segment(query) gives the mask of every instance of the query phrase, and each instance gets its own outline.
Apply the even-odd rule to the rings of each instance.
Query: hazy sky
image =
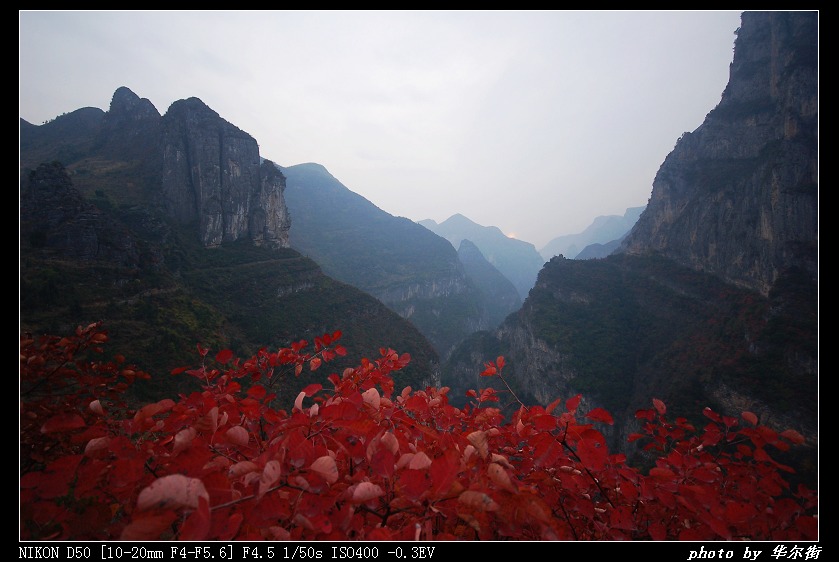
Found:
[[[194,96],[258,141],[261,155],[283,166],[319,162],[347,187],[392,215],[441,222],[456,212],[541,247],[556,236],[581,232],[598,215],[623,214],[626,208],[647,204],[656,172],[682,132],[695,130],[719,101],[728,80],[739,11],[20,11],[20,117],[36,125],[85,106],[108,110],[114,91],[123,85],[152,102],[162,115],[174,101]]]

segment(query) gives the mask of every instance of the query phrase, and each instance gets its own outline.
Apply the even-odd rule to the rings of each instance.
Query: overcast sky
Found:
[[[20,117],[36,125],[85,106],[108,110],[114,91],[123,85],[152,102],[162,115],[174,101],[194,96],[258,141],[261,155],[283,166],[312,162],[324,165],[341,183],[392,215],[441,222],[456,212],[540,247],[556,236],[581,232],[599,215],[622,215],[628,207],[646,205],[656,172],[683,132],[695,130],[718,102],[727,83],[740,11],[124,11],[20,11]]]

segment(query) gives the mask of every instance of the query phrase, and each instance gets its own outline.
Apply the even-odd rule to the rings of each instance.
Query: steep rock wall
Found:
[[[717,107],[707,115],[705,122],[692,133],[685,133],[665,160],[655,178],[648,207],[618,250],[633,254],[658,252],[697,270],[715,274],[728,281],[767,294],[781,273],[791,267],[800,267],[817,276],[818,210],[818,12],[744,12],[736,41],[729,82]]]

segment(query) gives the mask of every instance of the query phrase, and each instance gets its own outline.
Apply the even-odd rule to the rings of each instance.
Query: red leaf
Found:
[[[454,482],[460,469],[460,456],[456,449],[452,448],[446,448],[442,455],[434,459],[429,470],[431,476],[433,489],[430,492],[435,496],[440,496],[446,493]]]
[[[490,463],[487,468],[487,471],[490,478],[495,484],[501,488],[510,492],[515,493],[518,491],[504,467],[496,463]]]
[[[308,385],[301,391],[305,396],[310,397],[315,394],[323,388],[321,384],[317,383],[312,384]]]
[[[754,449],[753,455],[755,460],[766,462],[770,462],[772,461],[771,457],[767,454],[765,450],[761,448]]]
[[[479,453],[482,458],[486,459],[489,453],[487,433],[483,431],[476,431],[467,435],[467,439],[475,448]]]
[[[469,507],[482,511],[496,511],[499,509],[499,505],[488,495],[482,492],[470,490],[463,491],[458,498],[458,501]]]
[[[599,421],[613,426],[614,421],[610,413],[606,410],[598,407],[592,410],[586,414],[586,417],[595,421]]]
[[[310,360],[310,370],[313,371],[317,370],[320,366],[322,361],[320,358],[316,357]]]
[[[666,406],[664,402],[659,399],[655,398],[653,398],[653,404],[655,408],[659,415],[663,415],[662,416],[666,414]]]
[[[496,361],[496,365],[499,370],[502,369],[505,365],[505,360],[504,356],[498,356]]]
[[[313,462],[310,469],[330,484],[334,484],[338,480],[339,474],[335,460],[330,455],[326,455],[320,457]]]
[[[171,509],[183,507],[197,508],[199,504],[199,498],[202,497],[208,500],[209,496],[203,483],[200,479],[187,477],[181,474],[172,474],[157,479],[141,491],[137,500],[137,509],[144,510],[155,508],[164,509]]]
[[[602,470],[605,466],[608,456],[608,450],[601,435],[601,439],[589,438],[585,438],[579,442],[576,453],[580,458],[581,462],[588,468],[598,471]]]
[[[370,467],[375,474],[387,478],[391,478],[395,471],[395,454],[386,448],[380,448],[374,452],[370,460]]]
[[[538,431],[551,431],[557,427],[557,417],[550,415],[537,415],[531,418],[531,422],[533,423],[533,427]]]
[[[347,491],[352,501],[356,503],[364,503],[368,501],[384,495],[384,492],[381,487],[370,482],[361,482],[361,483],[351,486]]]
[[[215,357],[216,361],[222,364],[227,364],[233,357],[233,353],[230,349],[226,349],[218,352]]]
[[[423,452],[421,451],[413,455],[413,456],[408,464],[408,469],[419,470],[423,470],[430,467],[432,463],[431,459]]]
[[[265,464],[262,474],[260,478],[258,497],[260,498],[279,480],[282,471],[280,462],[276,460],[272,460]]]
[[[561,398],[558,398],[549,404],[545,411],[549,414],[553,412],[553,411],[561,402]]]
[[[631,506],[621,505],[610,511],[610,527],[613,528],[631,531],[636,529],[636,525],[633,518]]]
[[[238,531],[241,526],[243,520],[243,516],[241,513],[237,512],[224,519],[223,526],[219,528],[216,534],[216,540],[232,540],[235,538]]]
[[[176,455],[182,451],[187,449],[198,433],[191,427],[179,431],[174,437],[173,444],[173,455]]]
[[[206,539],[210,529],[210,519],[209,504],[206,498],[200,496],[198,508],[191,513],[186,519],[181,529],[179,539],[185,541],[202,541]]]
[[[754,413],[746,411],[741,414],[741,415],[743,419],[749,423],[754,426],[758,425],[758,419],[757,417]]]
[[[49,433],[67,431],[86,427],[86,424],[83,418],[77,414],[74,413],[70,414],[59,414],[51,417],[43,424],[40,431],[44,434]]]
[[[120,537],[121,540],[130,541],[146,541],[157,540],[161,538],[162,534],[171,530],[171,525],[178,516],[172,511],[168,511],[160,514],[141,514],[125,527]]]
[[[247,391],[248,396],[257,400],[261,399],[265,397],[267,393],[267,391],[264,386],[260,385],[252,385]]]
[[[780,433],[780,435],[794,444],[799,445],[805,443],[806,440],[803,435],[796,431],[792,429],[788,429]]]
[[[758,514],[757,510],[752,504],[743,502],[733,502],[726,505],[725,510],[725,516],[728,522],[734,524],[742,524],[748,522]]]
[[[666,529],[665,525],[660,522],[651,522],[648,527],[648,531],[652,540],[657,541],[662,541],[666,540]]]
[[[381,403],[381,396],[376,388],[370,388],[363,393],[362,396],[364,404],[365,404],[377,412],[379,410]]]
[[[660,467],[655,467],[650,469],[649,474],[652,477],[669,480],[675,477],[675,473],[668,469]]]
[[[228,441],[232,444],[239,446],[247,445],[250,438],[248,431],[240,425],[229,428],[225,433]]]
[[[579,405],[582,397],[579,393],[578,395],[568,399],[566,402],[566,410],[570,413],[574,413]]]

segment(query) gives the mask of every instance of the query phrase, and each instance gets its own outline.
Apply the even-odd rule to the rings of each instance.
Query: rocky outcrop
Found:
[[[286,185],[286,179],[274,163],[268,160],[264,160],[259,168],[260,186],[253,199],[253,205],[250,215],[249,234],[255,245],[271,247],[289,247],[289,232],[291,224],[291,218],[283,196]]]
[[[275,248],[289,248],[290,216],[284,199],[285,177],[273,163],[261,160],[257,142],[248,134],[226,121],[197,98],[175,101],[163,117],[149,100],[138,96],[125,86],[115,90],[108,112],[88,107],[59,117],[41,126],[35,126],[21,120],[21,170],[23,175],[44,161],[60,160],[71,175],[75,174],[83,194],[90,197],[93,191],[106,193],[112,186],[120,192],[108,195],[114,200],[162,210],[165,216],[182,224],[195,224],[201,241],[207,248],[249,237],[257,245]],[[95,177],[89,172],[96,168]]]
[[[657,252],[697,270],[715,274],[728,281],[767,294],[780,275],[790,267],[802,268],[817,277],[818,213],[818,12],[743,12],[728,84],[717,107],[707,115],[704,123],[692,133],[684,133],[655,176],[649,205],[618,251],[634,254]]]
[[[142,255],[137,241],[130,231],[84,199],[73,186],[70,178],[60,162],[41,165],[22,179],[21,192],[20,235],[28,247],[51,253],[57,258],[79,260],[85,262],[100,261],[127,267],[140,267]],[[159,256],[153,261],[160,262]]]
[[[105,113],[100,130],[97,136],[97,145],[101,154],[110,158],[129,159],[143,162],[148,170],[159,169],[160,161],[160,126],[161,116],[150,100],[138,96],[126,87],[119,87],[113,95],[109,110]]]
[[[223,119],[200,100],[195,97],[173,103],[161,121],[163,158],[162,194],[164,209],[170,217],[182,223],[197,222],[202,243],[208,248],[255,234],[258,243],[287,247],[288,215],[282,195],[285,184],[280,171],[271,166],[261,167],[258,144],[254,138]],[[271,170],[264,178],[261,171]]]

